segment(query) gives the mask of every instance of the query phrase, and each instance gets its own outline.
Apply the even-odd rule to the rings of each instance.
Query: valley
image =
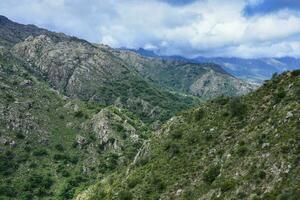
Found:
[[[96,44],[62,33],[51,32],[33,25],[25,25],[14,22],[0,15],[0,199],[75,199],[79,200],[98,199],[119,199],[123,200],[140,199],[277,199],[296,199],[299,194],[299,121],[300,74],[298,70],[284,72],[263,83],[261,87],[249,83],[225,71],[220,65],[209,62],[197,63],[186,60],[168,59],[161,57],[144,56],[129,50],[112,48],[106,45]]]

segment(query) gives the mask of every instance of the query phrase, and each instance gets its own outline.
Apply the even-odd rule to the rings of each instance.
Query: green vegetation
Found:
[[[130,111],[113,107],[105,107],[97,103],[66,99],[49,88],[48,84],[28,72],[25,64],[17,60],[8,53],[4,56],[0,56],[0,174],[0,199],[72,199],[75,194],[92,184],[97,178],[101,178],[121,167],[129,164],[141,146],[144,139],[148,137],[149,129]],[[111,117],[104,122],[110,138],[105,144],[98,136],[101,131],[95,132],[91,125],[96,124],[107,117]],[[133,141],[132,134],[137,138]],[[98,119],[96,115],[102,115]],[[112,146],[115,141],[115,148]],[[101,151],[98,146],[102,146]]]
[[[115,195],[126,193],[130,199],[217,199],[296,199],[300,192],[300,182],[296,177],[300,174],[299,155],[299,136],[300,128],[299,124],[300,110],[299,97],[297,91],[300,81],[298,73],[287,72],[273,78],[256,91],[240,98],[227,98],[221,97],[206,103],[197,108],[181,113],[164,125],[159,134],[154,135],[151,139],[149,146],[143,148],[149,149],[138,156],[143,160],[146,156],[148,161],[139,164],[138,158],[135,165],[127,169],[122,169],[109,176],[110,182],[102,182],[83,192],[89,199],[120,199]],[[282,100],[274,101],[276,96]],[[97,191],[102,187],[101,194]]]
[[[217,66],[209,64],[201,66],[191,63],[156,60],[152,61],[138,57],[130,61],[132,54],[126,59],[121,51],[99,48],[85,41],[32,27],[23,34],[24,28],[5,19],[6,28],[0,38],[0,43],[5,45],[0,51],[0,199],[73,199],[130,200],[139,199],[148,200],[159,199],[163,200],[178,199],[268,199],[273,200],[298,199],[300,194],[300,156],[300,121],[300,89],[299,70],[274,76],[255,92],[245,96],[232,98],[222,96],[201,105],[193,109],[189,109],[199,102],[199,98],[180,93],[190,93],[191,85],[195,86],[193,92],[205,99],[224,93],[228,95],[241,94],[251,89],[226,73]],[[30,35],[41,35],[45,35],[22,41]],[[212,90],[217,83],[217,91]]]

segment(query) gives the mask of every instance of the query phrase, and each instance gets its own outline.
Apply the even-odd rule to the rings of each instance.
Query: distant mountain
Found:
[[[255,87],[229,74],[217,64],[197,63],[181,57],[177,57],[141,56],[141,55],[156,55],[154,52],[150,53],[148,51],[140,49],[136,51],[141,54],[133,52],[130,50],[121,50],[117,51],[105,46],[103,47],[109,50],[118,57],[119,57],[131,67],[145,77],[158,85],[164,88],[178,92],[195,95],[204,100],[210,99],[220,95],[233,96],[245,94],[255,89]]]
[[[235,58],[226,58],[222,57],[212,58],[198,57],[194,59],[198,62],[203,63],[211,62],[218,64],[223,67],[226,71],[235,76],[248,81],[251,82],[261,83],[265,80],[270,79],[274,73],[282,73],[283,71],[290,70],[300,69],[300,59],[290,57],[276,58],[266,58],[248,59],[233,57]]]
[[[166,56],[160,55],[156,53],[152,50],[148,50],[143,48],[134,49],[130,48],[120,48],[120,50],[131,51],[136,53],[142,56],[149,57],[157,58],[161,58],[166,60],[170,60],[185,61],[192,63],[197,63],[197,61],[192,59],[189,59],[179,55],[174,55]]]
[[[126,49],[135,52],[143,56],[149,57],[162,58],[168,60],[177,60],[186,61],[192,63],[214,63],[219,65],[227,72],[234,76],[247,81],[251,83],[260,84],[265,80],[270,79],[274,73],[282,73],[283,71],[290,70],[300,69],[300,59],[291,57],[273,58],[265,58],[249,59],[234,57],[210,57],[212,58],[204,57],[198,57],[191,59],[176,55],[172,56],[161,56],[157,54],[153,51],[140,48],[138,49]]]

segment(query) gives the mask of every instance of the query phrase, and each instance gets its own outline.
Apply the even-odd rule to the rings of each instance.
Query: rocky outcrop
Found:
[[[98,113],[93,116],[92,119],[85,124],[85,129],[95,135],[102,149],[105,150],[111,149],[116,150],[120,150],[124,145],[124,141],[127,140],[132,143],[136,143],[141,141],[140,134],[141,134],[140,130],[137,130],[135,126],[132,125],[133,121],[129,118],[118,111],[119,109],[113,107],[109,107],[103,109]],[[133,122],[138,126],[143,126],[142,122]]]

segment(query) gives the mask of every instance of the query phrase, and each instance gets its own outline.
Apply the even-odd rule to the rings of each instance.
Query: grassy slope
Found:
[[[126,170],[114,174],[107,178],[97,185],[90,188],[90,190],[83,193],[84,199],[229,199],[298,199],[300,193],[299,168],[300,138],[300,112],[300,75],[299,71],[278,76],[267,82],[257,91],[238,99],[232,99],[220,98],[177,116],[168,122],[162,129],[151,141],[147,151],[140,155],[130,173],[126,176]]]

